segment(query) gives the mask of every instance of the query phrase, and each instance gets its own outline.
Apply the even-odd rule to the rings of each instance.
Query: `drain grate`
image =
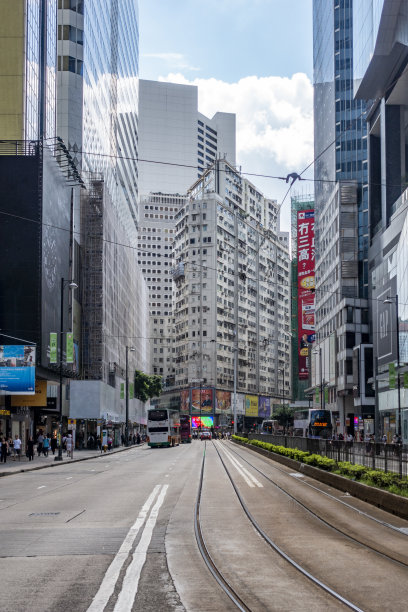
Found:
[[[34,512],[36,513],[31,513],[28,515],[29,517],[48,516],[55,516],[60,514],[60,512]]]

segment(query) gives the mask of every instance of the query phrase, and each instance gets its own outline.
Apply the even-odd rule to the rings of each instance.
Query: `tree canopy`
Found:
[[[162,392],[162,377],[155,375],[148,375],[141,371],[137,370],[136,369],[134,377],[134,393],[135,397],[143,402],[147,402],[151,398],[160,396]]]

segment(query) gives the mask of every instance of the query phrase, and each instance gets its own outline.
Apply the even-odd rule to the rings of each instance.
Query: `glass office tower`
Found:
[[[368,243],[367,143],[364,101],[353,99],[353,0],[313,0],[314,37],[314,77],[315,175],[316,265],[316,350],[322,349],[322,364],[314,363],[314,372],[322,370],[322,377],[325,387],[324,394],[327,405],[335,414],[338,432],[345,432],[347,428],[353,429],[354,413],[361,411],[353,399],[353,348],[368,340],[367,312],[368,280]]]

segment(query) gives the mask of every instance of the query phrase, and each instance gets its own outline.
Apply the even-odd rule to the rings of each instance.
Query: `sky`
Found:
[[[198,85],[198,111],[211,118],[218,111],[235,113],[237,118],[237,163],[243,172],[285,177],[290,173],[303,171],[313,158],[312,17],[312,0],[192,0],[139,0],[140,64],[140,78]],[[249,176],[250,180],[267,196],[282,202],[287,191],[286,181],[268,178]],[[282,230],[290,228],[290,196],[287,196],[282,207]],[[307,195],[313,188],[313,183],[305,181],[295,185],[291,193]],[[304,175],[312,178],[312,168]]]

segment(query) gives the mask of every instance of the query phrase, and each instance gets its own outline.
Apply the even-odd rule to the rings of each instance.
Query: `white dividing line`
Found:
[[[46,488],[46,485],[43,485],[38,487],[36,488],[38,489]]]
[[[87,611],[88,612],[102,612],[107,604],[113,592],[121,570],[123,565],[127,559],[130,551],[139,531],[143,524],[153,502],[161,485],[156,485],[140,512],[134,524],[128,532],[119,550],[108,569],[97,593]]]
[[[67,477],[66,479],[68,480],[74,478],[72,477]]]
[[[147,552],[152,536],[153,530],[155,526],[160,508],[163,503],[169,485],[163,485],[162,489],[156,502],[148,518],[139,543],[133,555],[132,561],[128,567],[126,573],[118,599],[113,612],[130,612],[132,608],[137,592],[141,572],[146,560]]]
[[[263,485],[244,467],[242,465],[234,456],[232,456],[230,452],[223,448],[224,451],[230,460],[235,466],[238,471],[239,471],[246,481],[249,486],[252,487],[256,486],[263,489]]]

